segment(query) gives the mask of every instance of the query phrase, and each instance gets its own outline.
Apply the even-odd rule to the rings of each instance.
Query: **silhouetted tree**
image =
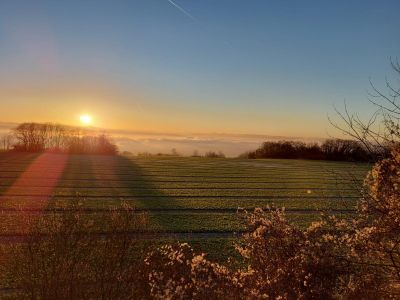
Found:
[[[99,154],[112,155],[117,153],[117,148],[104,133],[98,135],[85,132],[79,128],[71,127],[58,124],[44,123],[22,123],[14,129],[14,133],[16,141],[13,148],[17,151],[38,152],[48,151],[57,152],[65,152],[79,154]]]
[[[201,156],[198,151],[199,150],[194,150],[193,154],[190,156],[195,157],[201,157]]]
[[[171,155],[174,156],[180,156],[180,155],[174,147],[172,150],[171,148]]]
[[[14,139],[13,135],[9,134],[4,134],[0,139],[0,149],[5,150],[3,151],[8,151],[12,149]]]
[[[205,153],[205,157],[208,158],[225,158],[225,154],[220,151],[216,152],[212,151],[209,151]]]
[[[257,150],[244,153],[239,157],[256,158],[265,158],[288,159],[301,159],[324,160],[347,161],[367,161],[373,158],[373,157],[363,146],[360,142],[353,140],[329,139],[320,145],[316,144],[306,144],[302,142],[288,141],[268,142],[264,142]]]
[[[324,155],[327,160],[346,160],[363,161],[367,161],[370,157],[367,151],[360,142],[353,140],[331,139],[326,141],[322,144],[321,149]]]
[[[370,80],[372,91],[368,93],[368,101],[375,107],[375,111],[370,117],[366,119],[361,118],[357,113],[350,113],[345,102],[343,112],[335,108],[338,119],[329,119],[332,125],[346,135],[356,140],[363,145],[368,152],[378,155],[382,158],[390,156],[390,149],[397,146],[400,141],[400,87],[393,85],[390,81],[386,79],[386,91],[379,90]],[[391,61],[391,66],[397,79],[400,80],[400,65],[398,61]]]

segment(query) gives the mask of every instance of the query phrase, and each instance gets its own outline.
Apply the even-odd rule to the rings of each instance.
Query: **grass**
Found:
[[[20,230],[18,223],[18,210],[49,213],[61,206],[65,206],[79,194],[83,208],[88,211],[88,216],[101,224],[101,213],[107,213],[108,208],[120,206],[122,202],[127,202],[140,209],[149,211],[151,222],[150,230],[170,232],[228,232],[243,230],[243,222],[236,212],[239,207],[250,210],[256,207],[266,207],[273,204],[279,207],[285,207],[290,213],[290,217],[295,223],[304,226],[316,219],[319,210],[333,209],[343,213],[350,213],[355,207],[362,181],[370,166],[366,164],[297,160],[276,160],[218,159],[167,157],[137,158],[127,157],[70,155],[61,175],[57,173],[57,167],[50,164],[41,166],[37,161],[39,154],[0,153],[0,233],[16,233]],[[27,168],[34,164],[36,168]]]
[[[146,231],[168,233],[158,239],[160,243],[178,238],[183,239],[192,245],[196,252],[205,252],[210,260],[224,261],[237,254],[234,249],[234,245],[238,240],[228,233],[241,231],[245,229],[243,213],[237,213],[238,208],[250,210],[256,207],[266,207],[273,205],[286,208],[289,219],[303,228],[317,219],[320,210],[332,210],[341,217],[346,217],[354,211],[363,179],[370,168],[368,164],[296,160],[267,160],[186,158],[161,157],[145,158],[70,155],[61,173],[59,167],[38,159],[40,154],[0,153],[0,236],[21,234],[27,232],[26,223],[22,221],[27,215],[47,217],[51,214],[60,214],[60,208],[68,207],[79,195],[81,206],[85,213],[84,217],[92,220],[99,232],[107,232],[108,228],[103,216],[108,213],[110,208],[120,207],[125,202],[149,213],[149,225]],[[11,257],[6,253],[14,251],[10,243],[0,243],[0,257]],[[13,285],[0,277],[0,287],[8,287]],[[0,259],[0,268],[5,265]],[[185,236],[178,233],[188,233]]]

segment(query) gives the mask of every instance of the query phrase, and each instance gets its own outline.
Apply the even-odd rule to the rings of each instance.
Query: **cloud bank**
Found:
[[[290,140],[295,140],[307,142],[322,142],[324,138],[313,138],[291,137],[263,135],[249,134],[228,134],[220,133],[206,134],[202,133],[192,134],[180,134],[157,132],[152,132],[90,128],[94,132],[104,132],[111,136],[117,145],[121,152],[128,151],[136,154],[146,152],[153,154],[162,153],[171,153],[173,148],[180,154],[186,156],[191,155],[196,151],[200,154],[210,151],[220,151],[229,157],[235,157],[247,151],[254,150],[259,147],[261,143],[267,141]],[[0,122],[0,136],[9,133],[11,129],[16,127],[18,123],[4,123]]]
[[[306,138],[259,135],[233,134],[195,134],[187,135],[171,134],[155,133],[133,132],[120,132],[114,131],[111,134],[121,151],[129,151],[135,154],[142,152],[148,152],[153,154],[160,153],[171,153],[173,148],[182,155],[191,155],[196,151],[200,154],[210,151],[222,151],[227,157],[235,157],[247,151],[254,150],[259,147],[261,143],[266,141],[291,140],[295,140],[307,142],[320,142],[325,139],[319,138]]]

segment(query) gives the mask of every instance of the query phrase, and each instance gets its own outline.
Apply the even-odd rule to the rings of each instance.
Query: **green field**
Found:
[[[243,159],[218,159],[175,157],[145,157],[33,154],[0,153],[0,248],[3,259],[10,257],[12,250],[9,241],[18,241],[23,234],[29,234],[29,228],[23,220],[25,216],[46,218],[53,214],[66,213],[65,207],[72,209],[72,204],[79,199],[85,218],[90,218],[101,233],[107,233],[108,227],[103,217],[112,208],[120,207],[124,202],[149,213],[148,231],[161,243],[175,239],[184,239],[192,245],[196,251],[207,252],[210,259],[222,261],[233,255],[237,255],[234,249],[236,238],[245,227],[243,213],[238,212],[238,208],[250,210],[256,207],[267,207],[272,204],[278,207],[285,207],[289,218],[299,226],[305,226],[318,218],[321,210],[329,210],[343,217],[353,214],[363,180],[370,167],[366,164],[297,160]],[[7,280],[0,278],[0,287],[9,288]],[[0,268],[5,265],[0,257]]]
[[[182,232],[230,232],[243,230],[243,221],[237,213],[238,207],[250,210],[255,207],[266,207],[272,204],[279,207],[285,207],[292,219],[301,226],[307,224],[316,218],[320,209],[329,209],[339,214],[351,213],[359,195],[358,191],[364,177],[370,166],[365,164],[356,165],[351,163],[296,160],[274,160],[220,159],[169,157],[142,158],[117,156],[90,156],[46,154],[50,159],[40,160],[40,154],[0,154],[0,191],[1,195],[0,208],[0,229],[3,234],[19,233],[20,229],[15,221],[21,212],[47,214],[56,211],[57,207],[66,205],[78,195],[89,218],[99,222],[102,213],[106,213],[109,208],[118,206],[123,202],[127,202],[136,207],[150,212],[151,224],[149,230],[177,233]],[[66,162],[60,170],[58,162],[61,156]]]

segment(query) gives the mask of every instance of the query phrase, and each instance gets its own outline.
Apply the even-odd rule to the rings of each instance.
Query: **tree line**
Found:
[[[56,152],[76,154],[94,154],[115,155],[118,151],[117,147],[105,133],[99,133],[90,131],[82,128],[51,123],[35,123],[22,123],[15,128],[8,134],[1,138],[1,142],[3,150],[10,150],[20,152]]]
[[[329,139],[321,144],[313,143],[315,144],[307,144],[303,142],[292,141],[264,142],[259,148],[254,151],[246,152],[240,156],[251,159],[264,158],[291,159],[331,160],[334,161],[366,161],[375,160],[376,156],[365,148],[359,141],[339,139]]]

